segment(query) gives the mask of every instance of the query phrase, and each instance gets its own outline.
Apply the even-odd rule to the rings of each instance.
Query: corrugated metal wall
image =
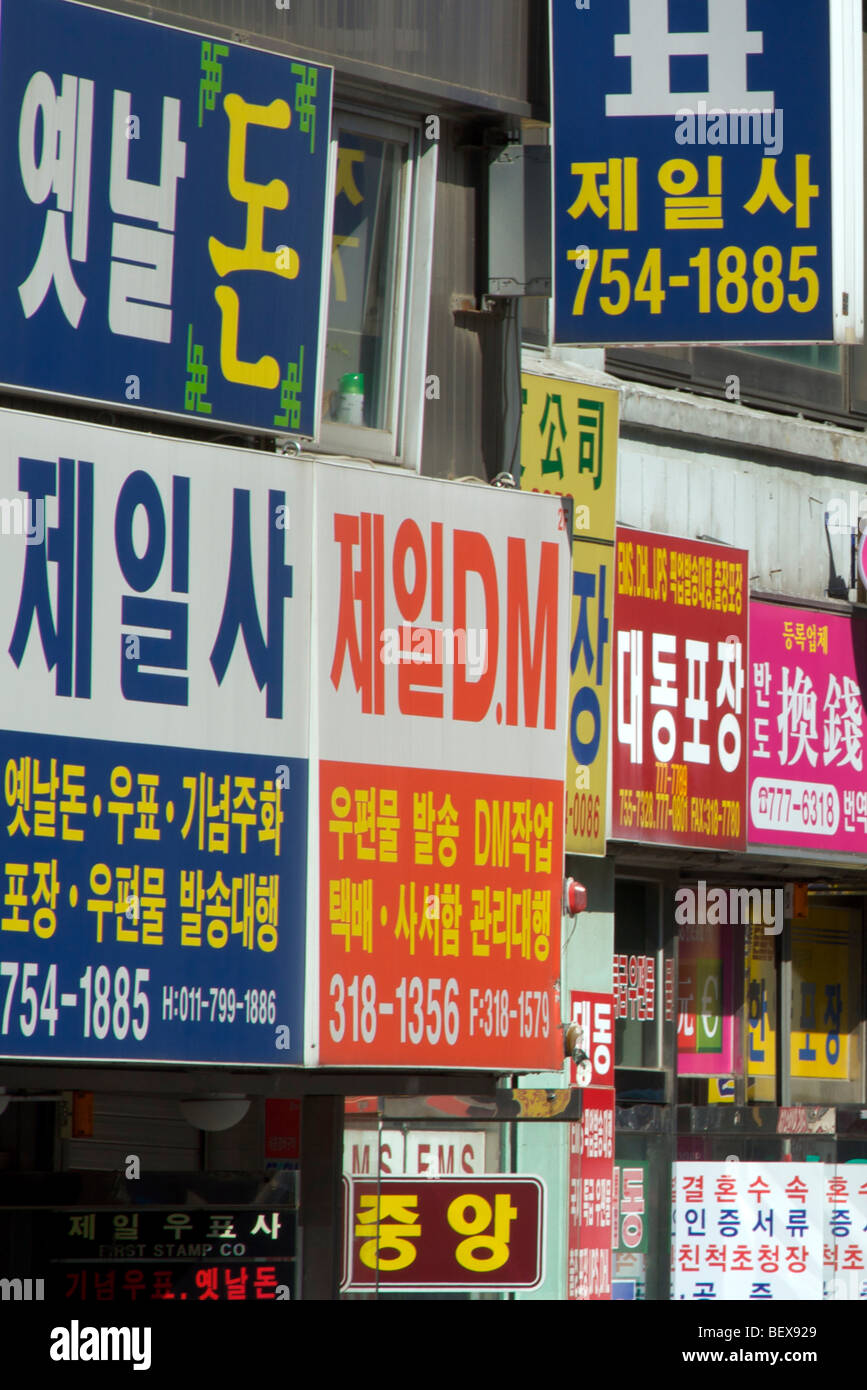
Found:
[[[142,1174],[158,1172],[191,1172],[204,1168],[225,1172],[264,1170],[264,1111],[262,1098],[251,1098],[249,1110],[241,1121],[229,1129],[204,1135],[186,1121],[176,1098],[116,1093],[95,1093],[93,1100],[93,1137],[62,1141],[62,1167],[66,1170],[90,1170],[124,1172],[127,1156],[138,1155]]]
[[[865,491],[843,477],[809,470],[805,459],[790,467],[668,447],[621,438],[618,457],[617,520],[635,527],[693,538],[703,534],[750,551],[750,576],[752,589],[819,600],[828,598],[829,577],[839,576],[850,583],[850,535],[831,534],[832,563],[823,519],[830,500],[837,497],[847,504],[851,493],[866,500]]]
[[[132,1153],[140,1157],[142,1172],[167,1171],[196,1171],[200,1166],[200,1132],[189,1125],[183,1117],[176,1099],[150,1096],[95,1093],[93,1101],[93,1137],[62,1141],[62,1167],[67,1170],[78,1169],[124,1172],[126,1157]]]

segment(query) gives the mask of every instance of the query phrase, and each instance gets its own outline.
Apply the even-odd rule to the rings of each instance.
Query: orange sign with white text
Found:
[[[484,1069],[501,1071],[561,1069],[563,1056],[559,992],[570,639],[571,541],[559,499],[334,466],[317,476],[318,607],[314,620],[318,637],[319,957],[319,1028],[314,1060],[325,1065]]]

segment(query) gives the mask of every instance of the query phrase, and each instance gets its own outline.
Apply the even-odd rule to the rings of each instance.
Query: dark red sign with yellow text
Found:
[[[408,1177],[373,1180],[344,1179],[345,1227],[343,1291],[398,1288],[404,1292],[457,1289],[505,1290],[537,1288],[544,1279],[544,1184],[540,1178],[490,1175],[457,1181]]]

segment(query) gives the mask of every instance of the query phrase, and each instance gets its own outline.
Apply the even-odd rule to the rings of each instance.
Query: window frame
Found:
[[[420,471],[436,195],[437,143],[424,140],[421,123],[381,116],[350,103],[338,103],[332,114],[329,173],[331,190],[336,179],[339,140],[342,132],[397,142],[406,146],[406,157],[402,168],[398,220],[399,262],[395,269],[389,317],[391,340],[387,349],[391,399],[389,420],[386,429],[361,427],[320,419],[317,441],[309,447],[317,453],[364,458]],[[324,384],[333,262],[329,252],[327,284],[323,300],[322,327],[322,380]]]

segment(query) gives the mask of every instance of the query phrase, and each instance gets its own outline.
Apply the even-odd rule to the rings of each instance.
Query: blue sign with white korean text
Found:
[[[0,1056],[276,1065],[303,1062],[307,916],[309,692],[313,482],[311,464],[7,411],[0,418],[0,946]]]
[[[215,423],[315,436],[318,422],[318,372],[332,69],[59,0],[3,0],[0,16],[0,123],[6,155],[0,166],[0,305],[0,382],[20,388]]]
[[[826,0],[652,0],[551,0],[554,140],[555,302],[554,341],[564,343],[852,341],[860,309],[841,241],[838,257],[838,200],[844,193],[832,144],[832,112],[846,111],[847,94],[860,129],[860,101],[832,84],[832,56],[854,11],[848,0],[832,13]],[[860,200],[860,164],[846,188],[850,199]]]

